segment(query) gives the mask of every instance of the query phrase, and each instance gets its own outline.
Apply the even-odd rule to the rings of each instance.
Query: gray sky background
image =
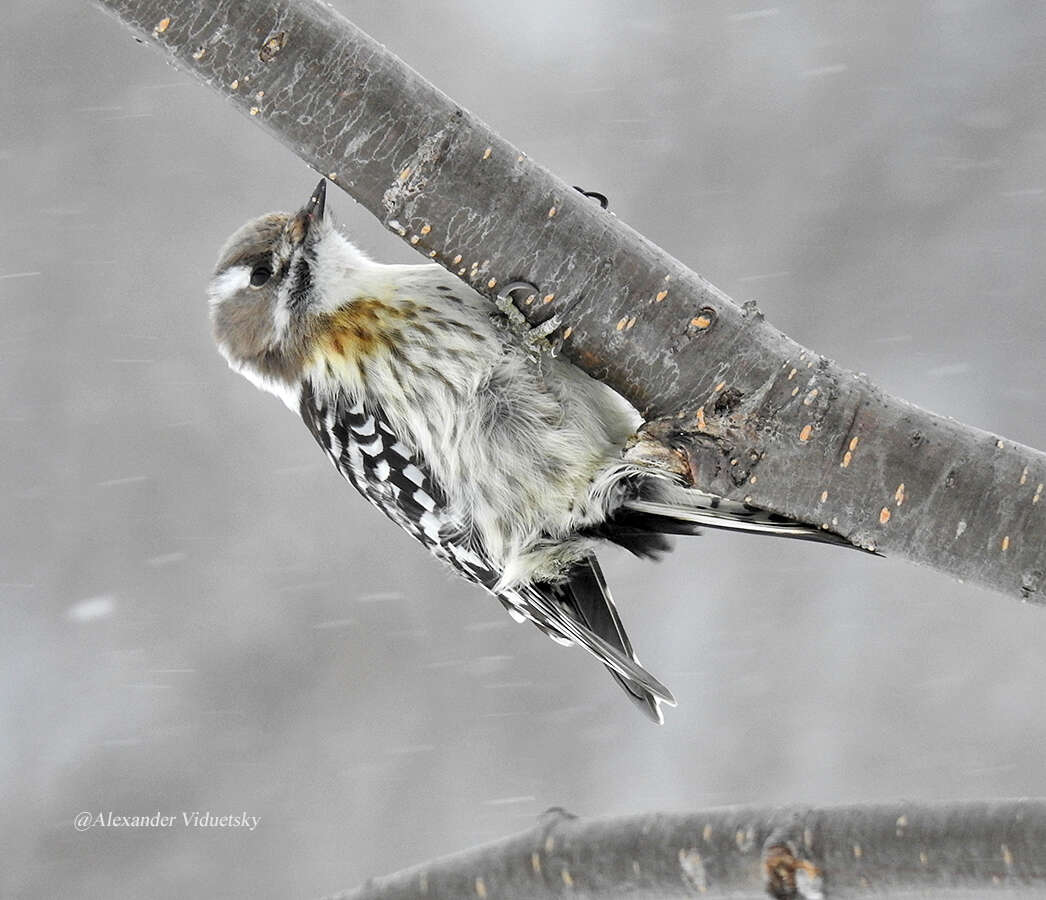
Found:
[[[598,664],[510,621],[496,602],[451,577],[341,482],[293,415],[226,369],[209,336],[204,288],[221,241],[248,216],[301,204],[317,178],[303,163],[89,4],[67,0],[9,0],[2,34],[0,112],[0,699],[0,895],[16,897],[310,897],[526,827],[551,804],[584,816],[750,802],[811,803],[1046,794],[1046,613],[900,563],[800,544],[715,534],[684,542],[658,567],[608,551],[604,565],[641,658],[680,698],[661,730],[643,721]],[[616,214],[741,301],[755,297],[775,326],[914,402],[1033,446],[1046,446],[1043,406],[1046,258],[1046,15],[1038,4],[965,0],[801,3],[433,2],[338,0],[336,7],[565,180],[608,193]],[[257,830],[74,831],[79,811],[257,814]],[[333,195],[334,214],[361,246],[383,260],[420,261],[345,196]]]

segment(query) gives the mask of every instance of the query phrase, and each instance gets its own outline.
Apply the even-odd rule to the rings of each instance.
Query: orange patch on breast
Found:
[[[401,339],[401,332],[416,315],[415,307],[410,304],[392,305],[373,298],[361,298],[319,318],[314,338],[314,344],[320,355],[340,361],[370,357],[391,350],[396,342]]]

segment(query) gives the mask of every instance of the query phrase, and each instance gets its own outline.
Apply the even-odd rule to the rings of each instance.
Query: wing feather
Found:
[[[501,574],[464,523],[454,516],[445,494],[423,461],[406,447],[378,406],[340,394],[325,400],[307,381],[301,392],[300,413],[310,431],[341,473],[364,497],[435,555],[466,578],[494,593],[516,620],[528,619],[552,637],[579,645],[599,659],[637,702],[659,721],[658,703],[676,704],[671,692],[638,663],[594,558],[581,566],[561,584],[524,585],[505,592],[493,591]]]

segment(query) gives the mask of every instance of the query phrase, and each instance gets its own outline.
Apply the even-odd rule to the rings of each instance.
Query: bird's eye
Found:
[[[257,266],[252,271],[250,279],[251,286],[259,287],[265,284],[272,276],[272,270],[266,266]]]

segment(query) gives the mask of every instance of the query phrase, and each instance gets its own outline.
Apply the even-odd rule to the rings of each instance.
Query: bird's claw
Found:
[[[505,285],[497,295],[494,301],[499,313],[494,314],[503,326],[513,331],[521,340],[531,359],[536,361],[542,352],[555,357],[563,344],[560,339],[548,339],[562,324],[557,314],[540,323],[532,326],[516,306],[512,295],[526,291],[531,303],[537,294],[537,288],[528,282],[516,281]]]

